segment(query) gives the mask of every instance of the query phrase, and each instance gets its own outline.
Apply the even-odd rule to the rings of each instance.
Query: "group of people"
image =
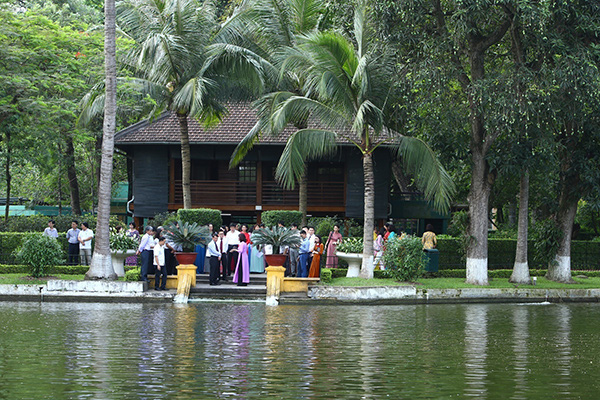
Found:
[[[207,246],[206,256],[209,262],[209,285],[216,285],[229,280],[233,270],[233,281],[240,286],[246,286],[249,282],[249,275],[251,271],[250,255],[251,251],[251,247],[250,234],[248,230],[248,225],[232,223],[228,226],[224,225],[220,227],[219,231],[215,233],[212,224],[207,225],[211,234],[211,240]],[[257,272],[264,272],[264,264],[262,270]]]
[[[143,235],[140,240],[136,255],[141,257],[141,280],[148,282],[148,274],[154,273],[155,277],[154,290],[166,290],[167,275],[171,275],[175,274],[177,263],[175,253],[183,249],[163,236],[163,227],[158,227],[146,226]],[[132,222],[130,223],[129,229],[125,234],[136,239],[139,238],[139,233]]]
[[[68,265],[88,265],[91,263],[92,249],[92,238],[94,237],[94,233],[87,222],[82,222],[80,226],[78,220],[73,220],[71,223],[71,228],[66,232],[66,236],[68,243]],[[55,220],[50,220],[43,233],[44,235],[55,238],[58,238],[58,232],[55,226]]]
[[[373,244],[374,252],[374,268],[384,270],[385,266],[383,262],[383,255],[386,249],[386,245],[388,241],[396,237],[403,238],[407,235],[403,231],[398,235],[395,227],[393,223],[387,223],[381,228],[375,227],[373,235],[374,237],[374,246]],[[425,251],[430,249],[434,249],[437,245],[437,240],[434,232],[434,228],[432,224],[428,224],[422,238],[423,250]]]

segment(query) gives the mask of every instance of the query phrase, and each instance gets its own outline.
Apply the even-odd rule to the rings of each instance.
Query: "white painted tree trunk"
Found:
[[[95,247],[90,267],[86,274],[84,279],[108,279],[115,280],[117,276],[114,271],[110,252],[109,237],[110,230],[109,225],[114,143],[114,137],[116,126],[116,21],[115,0],[105,0],[105,65],[106,95],[104,112],[103,131],[102,152],[98,200],[98,215],[95,236]]]
[[[557,221],[562,232],[563,236],[560,242],[555,260],[548,265],[547,279],[559,282],[569,283],[573,282],[571,274],[571,258],[570,251],[572,236],[572,229],[577,209],[577,201],[571,200],[566,200],[567,194],[562,194],[560,199],[559,210],[557,216]]]
[[[528,252],[528,211],[529,189],[529,175],[526,169],[521,176],[519,202],[518,225],[518,232],[516,252],[515,257],[515,261],[512,274],[509,280],[509,282],[521,284],[531,284],[531,280],[529,272],[527,252]]]
[[[363,256],[361,269],[359,277],[367,279],[373,278],[373,272],[374,268],[373,263],[373,238],[374,216],[374,205],[375,191],[374,174],[372,154],[368,153],[363,155],[364,185],[364,213]]]
[[[481,149],[480,151],[472,151],[473,155],[473,163],[471,185],[470,193],[468,197],[469,207],[469,227],[468,232],[471,238],[467,251],[466,270],[466,282],[475,285],[488,285],[488,207],[490,190],[488,166],[484,154]]]

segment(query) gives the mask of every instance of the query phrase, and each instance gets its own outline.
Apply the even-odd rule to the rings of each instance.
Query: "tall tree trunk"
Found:
[[[471,284],[480,285],[488,285],[488,208],[491,185],[489,167],[485,157],[485,153],[480,146],[472,146],[472,174],[470,191],[468,196],[469,208],[469,223],[468,234],[471,239],[467,248],[466,273],[466,282]]]
[[[306,167],[305,165],[304,173],[302,177],[299,182],[299,211],[301,212],[302,216],[301,226],[307,226],[307,193],[308,189],[307,180],[308,182],[307,175]]]
[[[73,142],[73,138],[70,133],[66,133],[66,147],[64,153],[65,158],[67,166],[67,172],[69,184],[70,192],[70,201],[72,213],[75,215],[81,215],[81,211],[79,187],[77,173],[75,165],[75,154]]]
[[[113,280],[117,278],[112,265],[109,240],[110,229],[109,224],[114,145],[114,137],[116,129],[116,20],[115,0],[105,0],[105,64],[106,96],[104,112],[103,131],[102,152],[98,202],[98,214],[96,230],[94,252],[90,268],[84,277],[87,279],[109,279]]]
[[[181,156],[182,168],[182,186],[184,209],[192,209],[191,187],[190,183],[191,169],[191,156],[189,140],[188,123],[188,113],[180,114],[179,112],[177,115],[180,127]]]
[[[374,267],[373,262],[373,238],[374,216],[375,185],[373,159],[372,153],[364,153],[363,158],[364,184],[364,223],[363,244],[364,242],[362,265],[359,277],[367,279],[373,278],[373,271]]]
[[[528,253],[528,212],[529,190],[529,174],[526,169],[521,176],[519,200],[518,225],[517,247],[516,248],[515,261],[512,274],[509,280],[509,282],[521,284],[530,284],[531,280],[529,272],[527,253]]]
[[[563,179],[561,185],[561,191],[559,201],[559,207],[556,218],[558,224],[563,234],[557,253],[553,262],[548,265],[547,279],[559,282],[569,283],[573,282],[571,275],[571,259],[570,252],[572,236],[572,230],[577,210],[578,196],[571,193],[571,183]]]
[[[6,136],[6,162],[5,169],[6,191],[6,196],[5,217],[5,221],[8,221],[10,204],[11,188],[11,175],[10,168],[11,158],[10,135],[9,131],[7,129]]]

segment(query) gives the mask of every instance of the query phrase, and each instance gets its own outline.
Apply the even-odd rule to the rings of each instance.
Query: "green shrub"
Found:
[[[141,278],[141,272],[140,268],[134,268],[125,272],[125,281],[139,281]]]
[[[150,220],[148,224],[154,227],[164,226],[162,227],[164,227],[168,225],[172,222],[176,222],[177,220],[177,212],[165,212],[161,213],[158,213],[153,216]]]
[[[283,222],[285,227],[290,227],[293,223],[300,224],[302,218],[302,214],[300,211],[286,210],[270,210],[268,211],[264,211],[261,215],[261,222],[267,227],[271,227],[276,226],[279,222]]]
[[[344,253],[363,253],[363,237],[352,237],[343,239],[341,243],[336,246],[336,251]]]
[[[416,237],[407,236],[402,239],[395,238],[389,241],[383,256],[383,261],[386,267],[385,272],[386,275],[399,281],[414,281],[423,274],[425,266],[425,260],[423,254],[421,239]]]
[[[546,266],[555,261],[555,257],[557,253],[563,233],[554,219],[545,219],[547,220],[538,221],[531,230],[530,237],[533,241],[533,260],[538,264]]]
[[[344,225],[342,220],[336,216],[332,217],[326,216],[328,217],[312,217],[308,219],[308,225],[315,227],[315,233],[321,237],[325,241],[329,234],[333,229],[334,225],[339,225],[341,233],[344,229]]]
[[[332,278],[335,278],[346,277],[347,273],[347,268],[334,268],[329,270],[332,272]]]
[[[118,234],[112,229],[109,238],[109,243],[110,249],[114,251],[118,251],[133,250],[138,248],[139,244],[139,240],[129,236],[125,235],[124,233]]]
[[[89,223],[92,230],[96,231],[97,217],[94,215],[89,214],[81,216],[66,215],[54,216],[37,215],[23,216],[11,216],[6,220],[0,217],[0,231],[5,232],[43,232],[48,225],[48,220],[55,220],[55,226],[59,233],[59,236],[64,234],[67,230],[71,228],[71,221],[76,220],[80,223],[85,221]],[[116,215],[111,215],[109,223],[113,227],[119,225],[123,227],[125,226]]]
[[[58,265],[64,261],[64,254],[59,243],[53,238],[39,233],[35,233],[29,235],[24,241],[20,249],[16,250],[17,259],[28,266],[30,275],[34,277],[39,277],[47,274],[48,267]]]
[[[204,226],[209,224],[213,224],[213,228],[222,225],[221,211],[219,210],[204,208],[200,208],[198,209],[179,209],[177,212],[177,219],[191,224],[194,223],[198,224],[200,226]],[[173,220],[168,222],[174,222]]]
[[[320,279],[321,277],[321,282],[325,283],[329,283],[332,282],[332,273],[331,269],[326,268],[322,268],[324,269],[321,269],[321,274]]]

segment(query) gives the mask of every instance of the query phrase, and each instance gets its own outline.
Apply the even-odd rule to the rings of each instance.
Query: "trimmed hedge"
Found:
[[[0,217],[0,232],[43,232],[48,225],[48,220],[54,220],[56,229],[58,230],[60,236],[65,234],[67,230],[71,228],[71,221],[76,219],[79,223],[84,222],[88,222],[92,230],[96,231],[97,216],[89,214],[81,216],[68,215],[52,216],[39,215],[23,216],[11,216],[6,220]],[[115,226],[120,225],[124,227],[124,224],[114,214],[110,218],[110,225]]]
[[[347,268],[323,268],[321,273],[321,277],[323,277],[323,271],[328,271],[325,273],[331,273],[331,278],[337,278],[346,277],[347,273]],[[383,279],[388,277],[385,272],[386,271],[379,270],[375,270],[374,273],[374,278]]]
[[[177,212],[177,218],[184,222],[192,223],[196,223],[201,226],[212,224],[216,232],[216,228],[222,225],[221,211],[219,210],[204,208],[199,208],[197,209],[179,209]]]
[[[54,266],[50,267],[45,271],[49,274],[81,275],[85,274],[88,270],[90,266],[71,266],[62,265],[58,266]],[[29,274],[29,267],[25,265],[12,265],[0,264],[0,274],[7,274],[20,273]]]
[[[488,264],[489,270],[506,269],[512,269],[516,250],[516,239],[488,239]],[[584,241],[572,241],[571,246],[571,264],[573,268],[588,270],[600,270],[600,242]],[[438,239],[437,249],[439,250],[439,270],[454,269],[465,267],[465,261],[460,252],[460,239],[445,239]],[[528,259],[530,268],[535,269],[545,268],[545,265],[537,265],[533,258],[533,241],[528,241]]]
[[[276,226],[281,220],[285,227],[290,227],[292,223],[300,224],[302,220],[302,214],[300,211],[286,210],[270,210],[262,212],[261,217],[261,223],[265,224],[265,226],[269,227]]]

